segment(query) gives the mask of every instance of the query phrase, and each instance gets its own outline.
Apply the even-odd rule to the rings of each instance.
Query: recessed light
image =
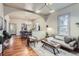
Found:
[[[52,5],[54,3],[46,3],[46,5]]]
[[[42,12],[39,10],[34,11],[37,13],[38,13]]]
[[[51,13],[55,12],[55,10],[50,10],[52,11],[48,11]]]

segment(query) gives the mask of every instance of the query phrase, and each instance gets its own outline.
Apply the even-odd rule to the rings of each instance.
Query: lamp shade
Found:
[[[48,35],[50,36],[50,35],[54,34],[54,32],[53,28],[49,27],[48,27],[46,32],[47,32]]]

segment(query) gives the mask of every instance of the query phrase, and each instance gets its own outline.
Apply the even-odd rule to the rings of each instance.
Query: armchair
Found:
[[[32,36],[33,36],[37,38],[37,41],[41,41],[42,39],[46,37],[46,32],[44,31],[34,31],[32,32]]]

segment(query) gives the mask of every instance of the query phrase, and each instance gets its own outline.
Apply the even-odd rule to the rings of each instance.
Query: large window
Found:
[[[62,15],[58,16],[58,34],[61,35],[69,35],[69,16],[71,15],[67,14]]]

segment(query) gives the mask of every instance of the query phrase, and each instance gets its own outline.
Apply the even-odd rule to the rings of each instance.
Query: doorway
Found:
[[[13,23],[10,23],[9,26],[9,30],[11,35],[16,35],[17,27],[17,25]]]

